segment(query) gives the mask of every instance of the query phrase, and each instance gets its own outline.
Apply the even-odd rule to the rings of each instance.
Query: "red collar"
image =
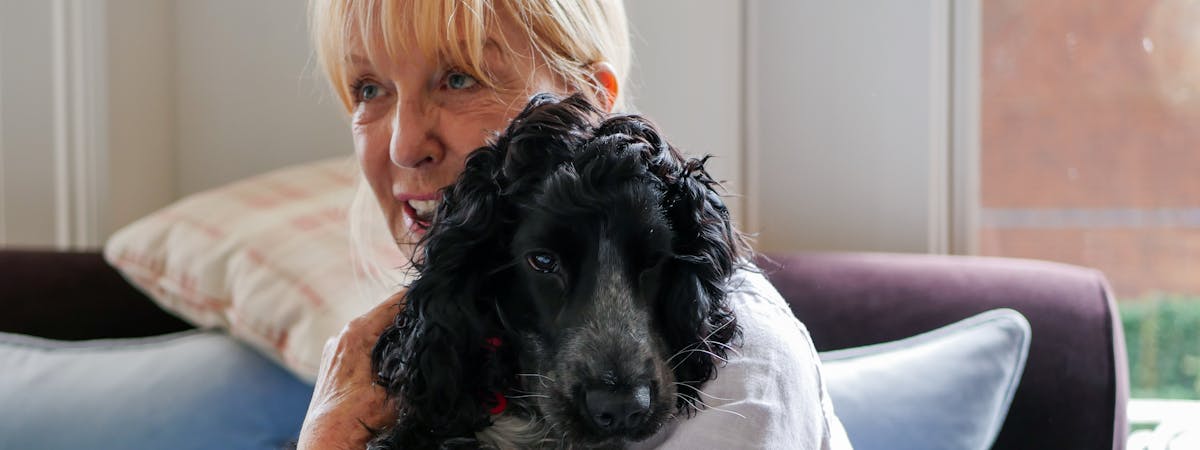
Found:
[[[507,398],[499,392],[491,392],[493,399],[484,399],[484,406],[489,406],[488,413],[492,415],[498,415],[504,412],[507,406]],[[484,348],[491,352],[495,352],[502,346],[503,342],[501,338],[496,336],[485,338]]]
[[[499,415],[504,412],[507,406],[507,398],[500,393],[492,391],[495,400],[493,400],[495,404],[488,409],[488,413],[491,415]],[[485,402],[485,407],[489,402]]]
[[[490,351],[496,351],[503,343],[501,338],[496,336],[492,336],[485,339],[484,348]]]

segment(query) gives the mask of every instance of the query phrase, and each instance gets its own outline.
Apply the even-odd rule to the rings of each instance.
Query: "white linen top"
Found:
[[[702,386],[703,400],[709,406],[690,418],[680,417],[646,440],[632,445],[630,449],[750,449],[837,450],[852,448],[842,426],[836,415],[821,375],[821,365],[808,330],[793,314],[778,292],[760,273],[740,269],[731,279],[727,302],[735,313],[743,335],[740,348],[729,353],[729,362],[718,368],[717,376]]]

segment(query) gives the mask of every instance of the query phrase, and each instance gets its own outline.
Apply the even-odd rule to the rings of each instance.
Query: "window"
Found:
[[[1100,268],[1113,284],[1125,326],[1133,398],[1200,399],[1200,3],[1187,0],[1160,0],[1097,2],[1090,0],[1001,0],[982,2],[980,189],[978,247],[981,254],[1054,260]]]

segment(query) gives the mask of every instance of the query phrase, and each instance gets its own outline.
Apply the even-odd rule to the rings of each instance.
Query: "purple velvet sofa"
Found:
[[[1125,441],[1128,388],[1123,337],[1110,290],[1103,275],[1095,270],[1038,261],[948,256],[848,253],[772,254],[759,264],[810,330],[818,350],[825,351],[899,339],[936,328],[989,309],[1008,307],[1025,314],[1032,327],[1033,337],[1023,377],[994,449],[1123,449]],[[160,310],[105,263],[99,253],[0,250],[0,330],[66,340],[147,336],[191,328],[187,324]]]

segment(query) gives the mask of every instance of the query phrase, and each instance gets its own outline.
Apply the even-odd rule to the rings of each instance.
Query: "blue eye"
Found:
[[[377,97],[381,94],[381,89],[378,85],[371,83],[364,83],[358,90],[358,95],[361,101],[367,101],[373,99]]]
[[[458,90],[467,89],[474,86],[477,82],[476,79],[471,76],[461,72],[451,72],[447,77],[446,81],[447,85],[450,89]]]

